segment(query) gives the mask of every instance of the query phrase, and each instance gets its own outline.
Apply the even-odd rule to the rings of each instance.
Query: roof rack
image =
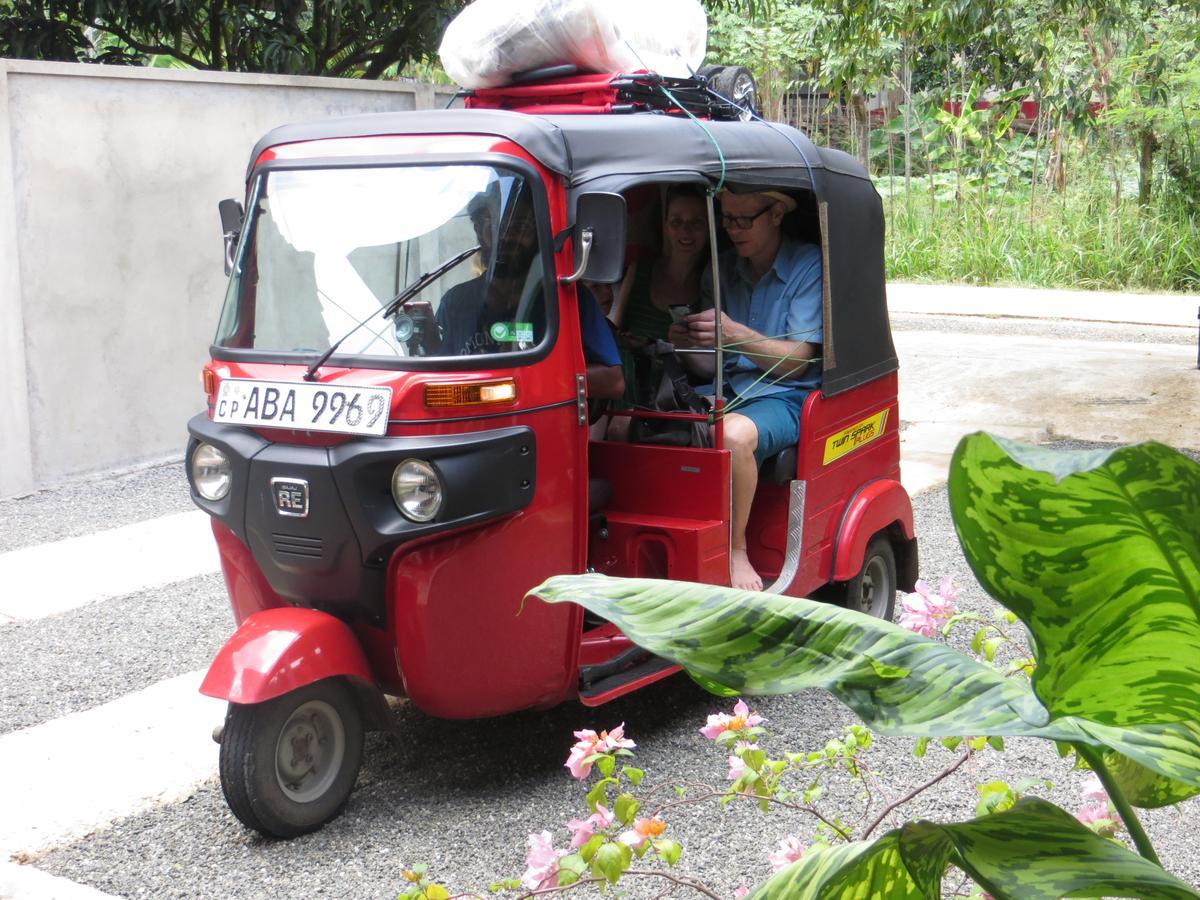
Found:
[[[742,110],[709,92],[707,79],[701,76],[686,78],[670,77],[643,70],[631,73],[602,73],[580,74],[573,65],[559,65],[516,75],[508,85],[459,91],[467,109],[503,109],[538,114],[620,114],[650,112],[672,115],[684,115],[684,110],[699,118],[727,120],[741,118]],[[670,92],[674,100],[664,92],[663,88]]]

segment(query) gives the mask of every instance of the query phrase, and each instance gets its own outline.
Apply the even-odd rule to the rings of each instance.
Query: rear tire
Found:
[[[897,586],[897,574],[894,552],[890,542],[885,536],[877,535],[867,545],[861,570],[843,586],[842,604],[848,608],[888,621],[893,619]]]
[[[311,684],[265,702],[251,705],[229,704],[219,758],[222,789],[231,811],[245,825],[271,837],[288,838],[315,831],[337,815],[353,788],[361,764],[364,728],[358,702],[351,688],[340,680],[331,679]]]

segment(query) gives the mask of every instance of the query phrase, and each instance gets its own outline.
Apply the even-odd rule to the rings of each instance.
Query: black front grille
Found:
[[[323,554],[323,543],[322,538],[273,533],[274,548],[277,554],[310,559],[321,559]]]

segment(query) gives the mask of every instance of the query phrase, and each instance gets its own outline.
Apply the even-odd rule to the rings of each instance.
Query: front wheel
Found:
[[[244,824],[268,836],[288,838],[314,831],[336,816],[352,790],[361,764],[364,728],[356,696],[345,682],[331,679],[311,684],[269,701],[250,705],[230,704],[222,737],[219,765],[223,793],[232,812]]]
[[[844,585],[844,605],[848,608],[888,621],[893,618],[897,585],[897,576],[894,552],[890,542],[885,536],[880,535],[873,538],[867,546],[862,567],[858,573]]]

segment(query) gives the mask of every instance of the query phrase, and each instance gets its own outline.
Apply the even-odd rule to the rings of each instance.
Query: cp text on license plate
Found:
[[[318,384],[235,379],[221,380],[214,410],[213,421],[238,425],[356,434],[382,435],[386,433],[391,403],[391,389],[340,384]]]

